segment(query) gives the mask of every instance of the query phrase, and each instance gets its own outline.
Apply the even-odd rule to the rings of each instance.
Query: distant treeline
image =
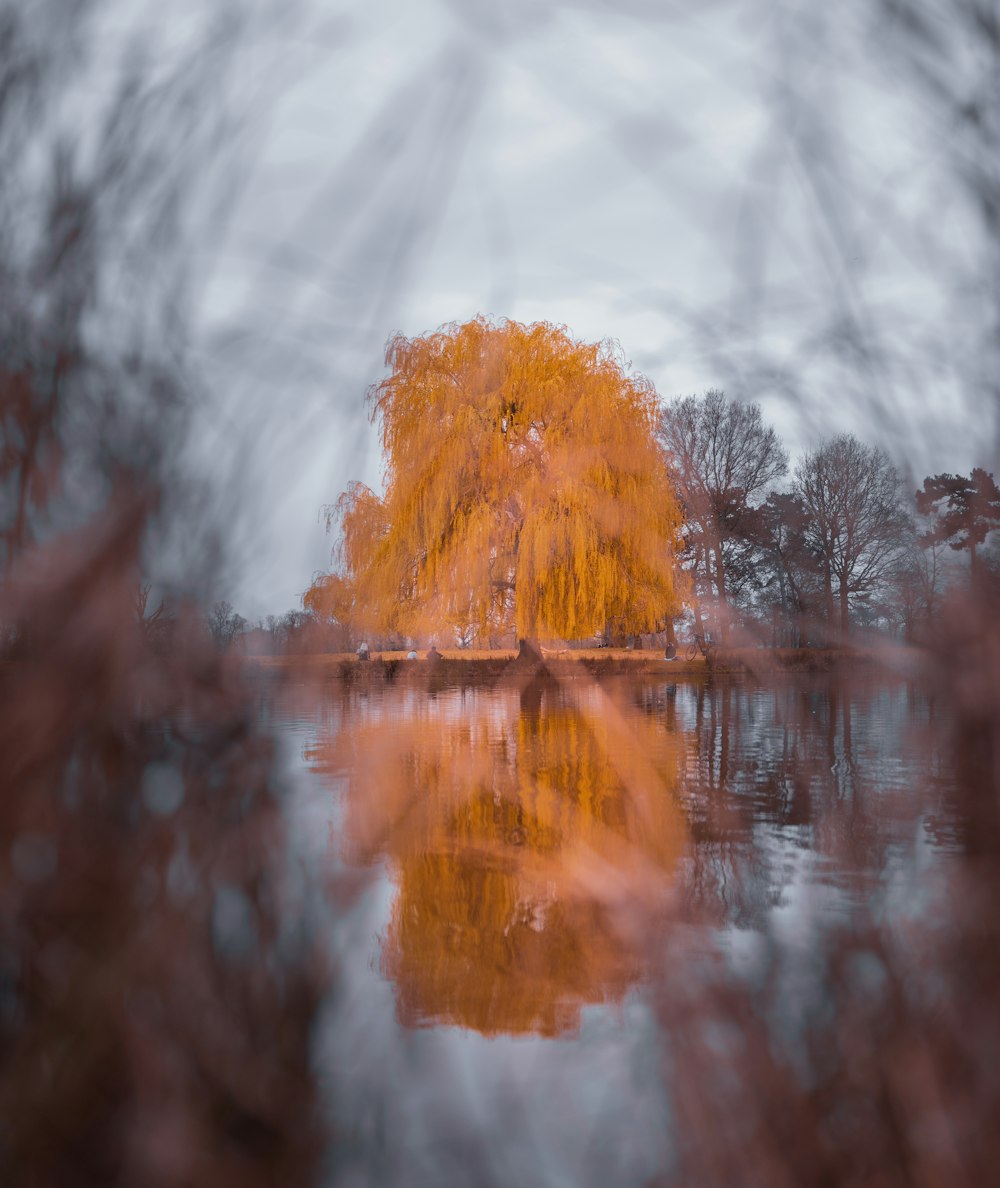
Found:
[[[919,490],[908,489],[885,450],[849,434],[834,436],[804,455],[790,475],[789,458],[774,428],[765,423],[759,405],[732,400],[718,389],[676,400],[662,406],[657,432],[683,514],[676,555],[689,589],[684,615],[653,636],[632,636],[621,623],[608,622],[605,631],[578,643],[657,644],[677,631],[713,637],[719,641],[794,646],[827,645],[859,627],[919,642],[939,612],[948,589],[964,583],[995,581],[1000,573],[1000,551],[992,534],[1000,524],[1000,492],[992,474],[976,467],[967,476],[943,473],[926,477]],[[297,609],[250,624],[222,601],[213,607],[207,624],[217,644],[259,654],[351,651],[364,637],[379,649],[410,647],[408,636],[377,636],[349,615]],[[515,646],[515,632],[486,641],[475,622],[447,625],[445,644]]]
[[[685,513],[680,558],[692,578],[694,615],[722,634],[742,627],[777,644],[796,645],[825,641],[854,627],[876,628],[916,640],[937,614],[948,586],[998,572],[1000,556],[989,535],[1000,523],[1000,493],[992,475],[979,468],[966,475],[939,474],[925,478],[919,491],[908,490],[886,452],[847,433],[833,437],[806,454],[795,468],[790,483],[778,484],[789,473],[788,457],[774,429],[764,423],[759,406],[730,400],[714,389],[703,395],[676,400],[664,407],[658,429]]]

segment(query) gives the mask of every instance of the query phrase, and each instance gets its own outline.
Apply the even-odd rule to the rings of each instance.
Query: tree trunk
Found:
[[[527,664],[540,664],[542,661],[542,656],[540,648],[536,639],[530,638],[521,638],[518,642],[518,653],[516,659],[516,663]]]
[[[725,573],[721,541],[717,538],[713,546],[713,550],[715,558],[715,577],[718,596],[718,630],[720,642],[725,643],[728,637],[728,620]]]
[[[778,572],[781,618],[787,620],[789,611],[788,596],[786,586],[784,561],[779,554],[778,563]],[[779,615],[772,614],[772,640],[773,646],[779,646],[778,631]],[[773,608],[775,612],[779,608]]]
[[[791,570],[785,568],[782,562],[782,572],[788,584],[788,597],[786,622],[788,626],[787,642],[794,647],[802,647],[802,635],[801,631],[803,607],[803,600]]]
[[[701,613],[700,603],[696,600],[693,609],[695,621],[695,631],[696,635],[704,639],[705,631],[704,619]]]
[[[833,589],[833,578],[829,562],[828,560],[824,559],[824,584],[827,618],[828,624],[832,627],[835,622],[835,615]]]
[[[840,608],[841,628],[845,639],[850,626],[849,613],[848,586],[846,575],[840,579]]]

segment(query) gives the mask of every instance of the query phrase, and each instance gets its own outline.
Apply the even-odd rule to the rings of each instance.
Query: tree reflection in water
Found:
[[[619,1001],[641,972],[642,954],[627,919],[636,902],[652,908],[670,892],[687,837],[676,795],[684,739],[647,718],[630,716],[599,687],[536,677],[518,687],[388,696],[351,717],[351,728],[320,742],[310,756],[313,764],[344,775],[348,784],[345,841],[349,859],[366,863],[387,857],[398,890],[382,950],[382,969],[395,985],[398,1017],[407,1026],[454,1024],[486,1033],[562,1035],[577,1030],[582,1004]]]
[[[394,906],[382,940],[381,968],[394,985],[398,1018],[407,1027],[452,1024],[494,1034],[564,1035],[578,1029],[582,1004],[617,1002],[646,972],[653,919],[766,931],[772,912],[801,896],[804,883],[831,889],[838,910],[871,902],[910,849],[921,802],[911,791],[929,765],[926,728],[913,740],[915,722],[925,723],[924,705],[905,684],[787,680],[760,689],[748,681],[674,684],[653,681],[595,685],[580,678],[559,680],[544,673],[516,686],[448,688],[399,687],[341,688],[342,713],[320,733],[309,763],[346,784],[345,855],[357,866],[387,861],[395,886]]]
[[[865,905],[887,876],[888,869],[911,850],[915,826],[926,804],[918,793],[940,749],[929,721],[930,701],[902,681],[788,678],[760,687],[749,681],[639,687],[633,700],[645,714],[686,735],[685,762],[679,788],[691,837],[679,895],[687,918],[720,926],[766,930],[770,913],[786,902],[804,861],[810,865],[809,881],[834,887],[840,907]]]

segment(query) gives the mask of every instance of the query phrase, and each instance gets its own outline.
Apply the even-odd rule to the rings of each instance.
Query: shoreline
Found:
[[[710,664],[702,654],[689,661],[681,657],[666,661],[660,650],[618,649],[542,649],[542,665],[516,661],[517,653],[514,649],[491,651],[484,650],[444,649],[440,658],[429,662],[421,651],[417,660],[408,660],[406,651],[373,652],[369,661],[360,661],[354,653],[315,653],[240,657],[246,665],[266,671],[301,671],[316,675],[333,675],[349,680],[372,678],[400,679],[407,673],[426,675],[432,671],[446,678],[466,676],[498,676],[505,671],[528,673],[540,667],[558,676],[587,675],[591,677],[626,675],[668,677],[675,675],[826,673],[866,670],[886,663],[890,653],[883,649],[835,648],[747,648],[717,649]],[[897,644],[892,650],[898,661],[905,652],[911,668],[915,649],[900,650]]]

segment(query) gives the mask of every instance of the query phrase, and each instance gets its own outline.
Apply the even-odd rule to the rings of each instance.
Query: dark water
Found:
[[[789,680],[775,686],[648,681],[602,685],[550,678],[496,688],[373,685],[297,687],[266,706],[299,773],[294,829],[312,870],[352,889],[329,924],[341,981],[320,1048],[337,1129],[335,1172],[341,1181],[401,1183],[468,1182],[461,1171],[475,1166],[477,1182],[549,1184],[641,1183],[670,1158],[656,1028],[645,992],[651,919],[683,932],[735,963],[748,962],[764,935],[804,945],[818,920],[867,912],[889,917],[917,912],[927,874],[945,865],[957,841],[941,754],[943,728],[933,702],[905,682]]]

